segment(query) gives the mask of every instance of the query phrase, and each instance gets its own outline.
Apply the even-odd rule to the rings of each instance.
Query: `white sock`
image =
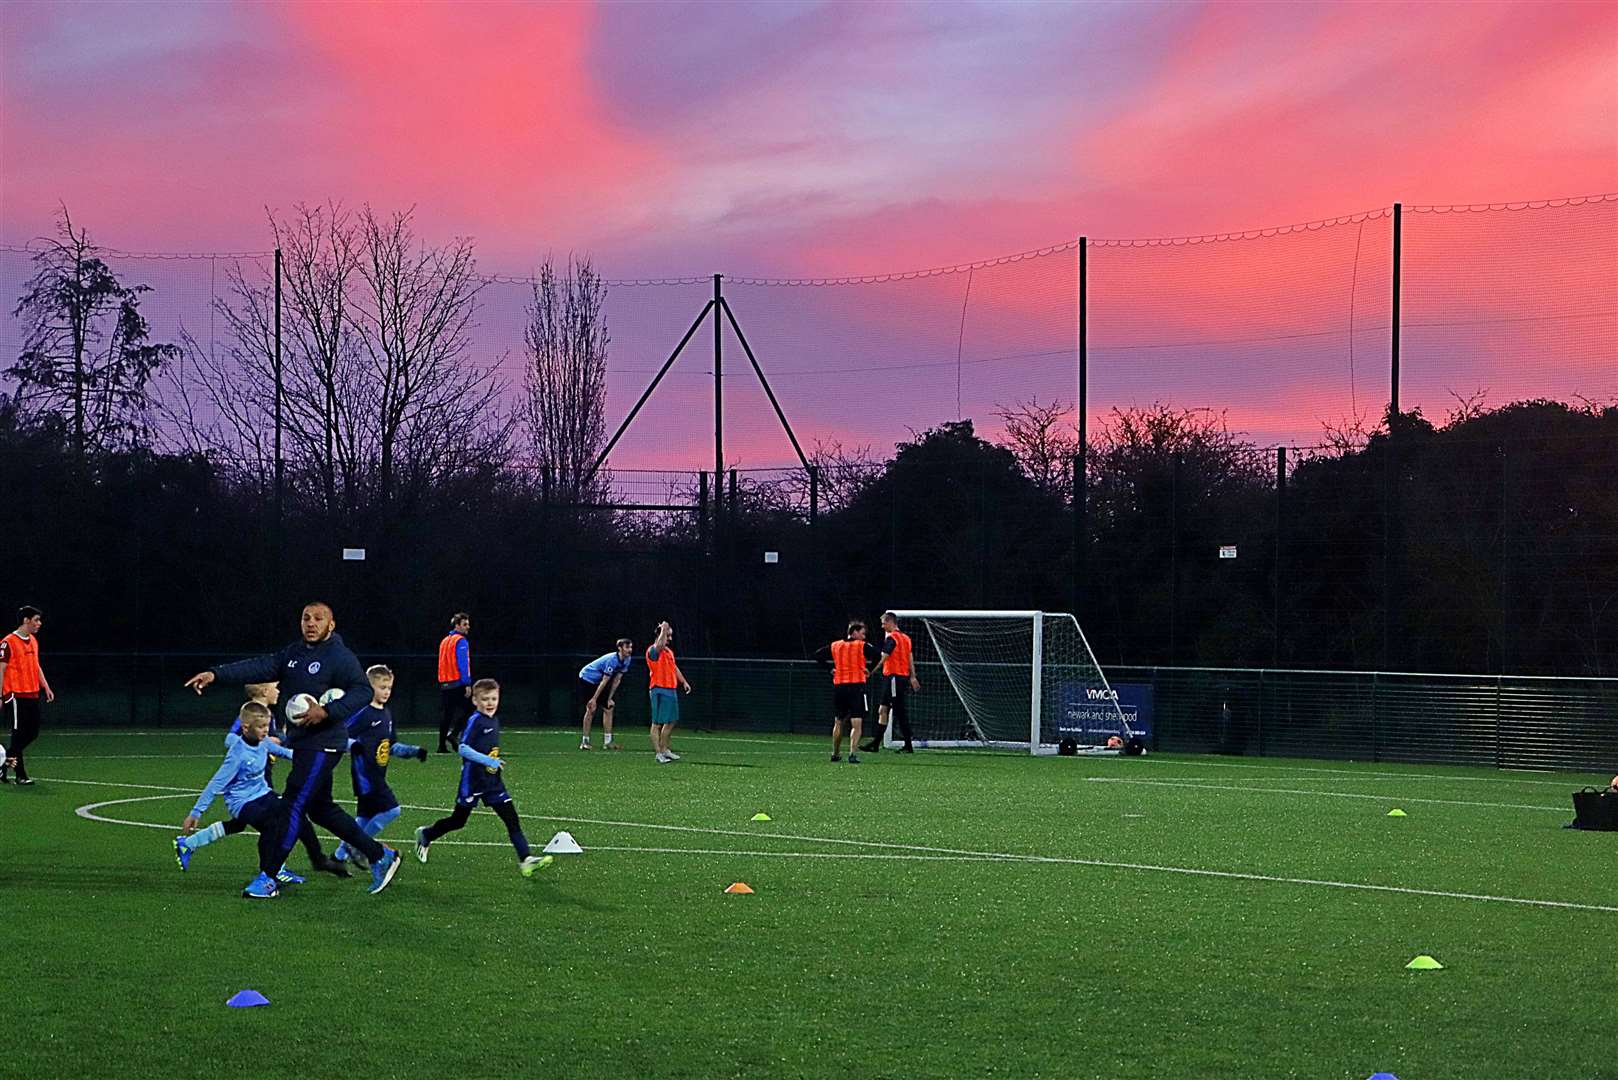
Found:
[[[610,734],[604,735],[603,745],[611,745],[614,737]]]
[[[225,834],[223,822],[216,821],[206,828],[195,833],[186,839],[186,846],[193,851],[223,838]]]

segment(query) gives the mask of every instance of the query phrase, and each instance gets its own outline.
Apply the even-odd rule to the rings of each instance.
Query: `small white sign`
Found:
[[[345,547],[342,552],[342,559],[345,561],[364,561],[366,557],[366,548],[347,548]]]
[[[1238,556],[1237,546],[1233,545],[1224,545],[1219,548],[1219,559],[1236,559]]]
[[[767,564],[779,564],[779,552],[775,551],[766,551],[764,554],[764,562]]]

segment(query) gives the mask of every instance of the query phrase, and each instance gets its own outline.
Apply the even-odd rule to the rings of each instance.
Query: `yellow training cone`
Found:
[[[1423,954],[1417,956],[1405,966],[1407,970],[1425,971],[1442,970],[1444,966],[1431,956]]]
[[[1406,812],[1398,808],[1394,808],[1388,812],[1386,816],[1391,817],[1405,817],[1407,816]]]
[[[761,821],[767,822],[772,820],[768,814],[760,812],[752,816],[751,820],[756,822]]]
[[[723,891],[727,894],[752,894],[756,891],[744,882],[737,882],[732,884]]]

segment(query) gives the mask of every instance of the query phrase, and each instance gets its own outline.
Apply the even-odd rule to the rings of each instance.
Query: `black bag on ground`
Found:
[[[1618,831],[1618,790],[1587,787],[1572,794],[1575,817],[1569,828],[1597,831]]]

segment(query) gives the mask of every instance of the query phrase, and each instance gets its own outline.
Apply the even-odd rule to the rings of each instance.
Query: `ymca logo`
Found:
[[[1095,701],[1114,701],[1118,700],[1118,694],[1116,690],[1108,689],[1103,689],[1087,688],[1086,692],[1088,700]]]
[[[308,666],[307,670],[310,675],[318,674],[321,669],[321,662],[317,660],[311,662]]]

